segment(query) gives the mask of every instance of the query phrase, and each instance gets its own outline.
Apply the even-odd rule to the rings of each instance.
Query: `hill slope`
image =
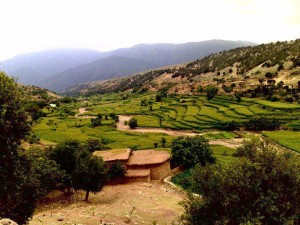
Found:
[[[116,56],[112,56],[107,58],[101,59],[88,64],[82,65],[46,78],[40,81],[39,84],[41,86],[59,92],[73,85],[80,83],[108,79],[123,76],[153,68],[157,67],[156,65],[140,60]]]
[[[18,82],[25,84],[29,84],[36,85],[39,80],[50,75],[64,71],[82,64],[89,63],[97,59],[101,56],[100,52],[92,50],[78,49],[52,49],[54,50],[49,50],[31,53],[22,54],[8,60],[0,62],[0,70],[4,71],[8,74],[12,76],[18,77]]]
[[[217,53],[208,56],[190,63],[185,66],[181,66],[171,67],[167,69],[151,71],[113,80],[82,84],[75,86],[65,91],[66,94],[90,93],[102,93],[118,91],[135,90],[152,90],[156,91],[165,86],[173,87],[168,91],[179,93],[190,93],[200,86],[206,86],[210,84],[219,87],[220,91],[226,92],[245,91],[250,88],[254,88],[263,84],[272,84],[273,82],[282,84],[281,80],[285,85],[298,87],[298,80],[300,80],[300,39],[289,42],[281,42],[265,44],[252,47],[243,47]]]
[[[239,41],[215,40],[208,40],[206,41],[194,42],[178,44],[144,44],[136,45],[130,48],[119,49],[105,54],[114,55],[144,60],[152,63],[160,67],[165,66],[178,64],[188,62],[196,59],[201,58],[210,54],[239,47],[257,45],[253,42]]]
[[[57,49],[19,55],[13,58],[0,63],[0,70],[4,70],[8,75],[19,77],[18,82],[25,84],[37,85],[38,84],[44,87],[49,87],[48,82],[42,79],[49,77],[48,79],[52,80],[51,76],[54,75],[54,80],[56,75],[70,69],[70,73],[74,73],[74,68],[83,65],[88,64],[94,61],[114,56],[118,56],[146,61],[149,65],[153,65],[146,68],[156,68],[185,62],[200,58],[216,52],[243,46],[254,45],[251,42],[214,40],[209,41],[204,41],[191,43],[177,44],[147,44],[137,45],[130,48],[120,49],[107,52],[99,52],[91,50],[69,49]],[[80,83],[81,82],[94,81],[93,77],[86,79],[89,75],[82,73],[82,79],[76,80]],[[112,77],[106,76],[104,78],[113,78],[117,76],[122,76],[129,73],[124,74],[111,70]],[[75,83],[71,82],[65,84],[64,88],[72,85]],[[111,61],[107,62],[111,63],[105,67],[112,66]],[[92,68],[86,70],[94,70]]]

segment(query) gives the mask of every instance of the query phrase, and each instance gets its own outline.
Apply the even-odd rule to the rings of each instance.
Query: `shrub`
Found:
[[[193,137],[178,137],[177,139],[173,140],[171,148],[172,152],[172,163],[176,166],[182,166],[185,168],[191,168],[198,164],[204,165],[213,163],[215,162],[215,158],[212,151],[209,146],[208,140],[201,136],[197,136]]]
[[[207,99],[210,100],[214,98],[218,93],[218,91],[219,91],[217,87],[210,85],[208,85],[205,90],[206,92]]]
[[[278,150],[274,145],[256,140],[252,140],[240,148],[240,152],[244,152],[239,162],[228,167],[214,166],[208,166],[204,168],[196,167],[192,177],[193,191],[203,196],[197,197],[191,195],[184,203],[185,213],[182,217],[184,224],[264,224],[268,225],[299,224],[300,198],[300,175],[299,156],[292,156]],[[249,156],[248,152],[252,153]]]
[[[128,122],[129,127],[132,129],[136,128],[138,126],[137,121],[137,119],[135,118],[131,118]]]
[[[247,130],[253,130],[257,131],[264,130],[275,130],[280,128],[280,122],[278,119],[272,118],[258,117],[260,118],[254,118],[249,120],[245,125]]]
[[[108,166],[108,170],[107,175],[108,173],[108,179],[111,181],[115,180],[119,180],[123,178],[125,176],[126,172],[126,168],[122,163],[118,162],[114,163],[113,163],[109,165]]]

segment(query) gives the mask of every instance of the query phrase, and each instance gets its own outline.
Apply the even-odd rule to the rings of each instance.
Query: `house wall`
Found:
[[[145,176],[143,177],[125,177],[125,181],[126,183],[135,182],[142,182],[149,183],[150,181],[150,176]]]
[[[160,164],[142,165],[129,166],[127,165],[128,168],[135,169],[150,169],[150,179],[153,180],[162,180],[171,175],[170,162],[170,160],[168,160],[165,162]]]
[[[150,177],[151,175],[151,180],[162,180],[171,175],[170,162],[170,160],[167,160],[167,161],[161,164],[155,165],[154,164],[152,168],[151,166],[151,170]]]

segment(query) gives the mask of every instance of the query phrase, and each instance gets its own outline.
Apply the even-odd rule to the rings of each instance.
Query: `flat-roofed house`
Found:
[[[113,149],[115,150],[97,151],[92,154],[102,157],[105,162],[110,163],[120,162],[126,166],[127,170],[125,177],[125,180],[128,182],[139,181],[148,182],[151,180],[162,180],[167,177],[171,175],[170,162],[170,155],[167,151],[148,150],[144,150],[132,151],[129,149]]]

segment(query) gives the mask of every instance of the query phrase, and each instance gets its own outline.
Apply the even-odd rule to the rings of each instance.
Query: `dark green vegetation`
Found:
[[[27,116],[23,108],[20,89],[13,79],[8,77],[2,71],[0,74],[0,185],[0,217],[7,217],[12,219],[23,225],[32,214],[39,198],[47,194],[54,184],[53,180],[61,176],[56,166],[55,162],[45,159],[40,158],[40,161],[36,161],[37,155],[42,156],[42,153],[35,153],[34,151],[26,152],[20,147],[21,141],[27,135],[30,130],[29,124],[27,120]]]
[[[210,149],[208,141],[206,138],[200,136],[197,136],[193,137],[178,137],[177,139],[173,140],[171,148],[172,152],[172,162],[174,166],[181,166],[186,169],[192,168],[193,167],[198,164],[205,166],[205,165],[214,163],[216,160],[211,149]]]
[[[129,127],[132,129],[136,128],[138,126],[137,119],[135,118],[131,118],[128,122]]]
[[[25,224],[32,215],[39,200],[46,196],[50,192],[60,187],[63,189],[68,188],[73,188],[86,191],[86,202],[88,199],[89,192],[96,192],[100,190],[106,180],[106,168],[101,158],[91,156],[92,148],[98,148],[97,141],[89,141],[83,145],[76,141],[63,143],[54,148],[50,148],[46,151],[36,148],[31,148],[25,151],[21,145],[21,141],[28,138],[30,131],[30,125],[28,118],[33,119],[33,116],[26,113],[24,109],[24,101],[21,97],[22,92],[13,78],[9,78],[6,74],[1,72],[0,75],[0,185],[0,217],[8,218],[12,219],[20,224]],[[114,169],[109,170],[114,172]]]
[[[185,213],[182,217],[184,224],[268,224],[272,225],[291,224],[299,224],[300,188],[300,173],[299,156],[281,152],[273,145],[267,142],[262,142],[256,139],[246,143],[238,150],[236,155],[240,158],[237,163],[226,166],[215,165],[202,168],[198,165],[193,171],[189,173],[192,178],[190,187],[194,192],[202,195],[202,197],[192,196],[184,203]]]
[[[85,201],[88,201],[90,191],[91,192],[95,193],[100,191],[106,181],[106,169],[103,161],[100,157],[92,156],[92,153],[86,148],[87,144],[82,146],[79,141],[67,141],[58,145],[52,150],[48,150],[48,157],[53,160],[59,165],[61,170],[65,171],[68,176],[67,186],[72,187],[76,190],[85,190],[86,194]]]

